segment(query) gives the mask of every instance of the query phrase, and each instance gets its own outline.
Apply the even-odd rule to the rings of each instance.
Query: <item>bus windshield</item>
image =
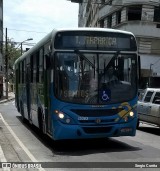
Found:
[[[109,104],[122,102],[130,100],[135,97],[137,90],[137,58],[136,54],[111,53],[95,53],[59,52],[55,52],[55,70],[54,83],[55,81],[54,91],[57,98],[63,101],[74,103],[89,104]]]

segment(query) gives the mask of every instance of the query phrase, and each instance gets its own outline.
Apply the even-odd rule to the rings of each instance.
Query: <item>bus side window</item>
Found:
[[[20,83],[20,62],[18,65],[18,83]]]
[[[36,75],[37,67],[37,57],[35,53],[33,56],[33,82],[36,83],[36,77],[37,73]]]
[[[31,66],[30,70],[31,74],[30,72],[30,77],[31,81],[29,82],[33,83],[33,55],[31,55],[30,60],[30,68]]]
[[[22,63],[22,67],[21,78],[22,85],[24,82],[24,61],[22,61],[21,65]]]
[[[39,62],[38,73],[39,71],[38,78],[39,76],[38,81],[39,83],[43,83],[43,77],[44,79],[43,74],[43,65],[44,61],[43,54],[43,50],[42,48],[39,52]]]
[[[20,63],[20,84],[22,84],[22,60]]]
[[[35,82],[38,83],[39,81],[39,52],[40,51],[36,52],[35,57],[36,62],[35,67],[36,72],[35,75]]]
[[[24,59],[23,68],[23,80],[25,84],[26,78],[26,59]]]

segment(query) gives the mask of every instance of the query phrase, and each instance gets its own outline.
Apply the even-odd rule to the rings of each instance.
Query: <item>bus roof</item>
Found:
[[[134,34],[128,31],[119,30],[115,29],[108,28],[104,28],[90,27],[79,27],[77,28],[59,28],[51,30],[54,32],[54,31],[57,32],[61,31],[59,32],[64,31],[97,31],[110,32],[121,33],[133,35]]]

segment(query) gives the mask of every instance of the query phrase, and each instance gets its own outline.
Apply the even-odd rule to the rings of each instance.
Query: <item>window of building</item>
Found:
[[[128,9],[128,21],[137,20],[141,20],[142,9],[142,5],[138,5],[140,6],[130,6]]]
[[[121,11],[117,11],[116,14],[116,24],[120,24],[121,22]]]
[[[101,0],[101,1],[102,6],[105,2],[105,0]]]
[[[160,24],[158,24],[157,23],[156,28],[160,28]]]
[[[104,4],[106,1],[107,5],[112,5],[112,1],[114,0],[107,0],[109,1],[104,0],[100,0],[102,1],[100,2]]]
[[[156,22],[160,22],[160,7],[155,7],[154,12],[154,21]]]
[[[103,28],[104,28],[104,19],[100,20],[100,27]]]
[[[112,15],[110,15],[109,17],[108,15],[107,23],[107,27],[110,28],[112,27]]]

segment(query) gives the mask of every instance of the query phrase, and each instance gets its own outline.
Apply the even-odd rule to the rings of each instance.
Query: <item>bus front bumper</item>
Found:
[[[104,125],[97,125],[93,126],[85,125],[86,126],[78,125],[72,125],[64,124],[59,121],[54,124],[53,131],[53,138],[54,140],[73,139],[77,139],[96,138],[101,138],[110,137],[129,136],[135,136],[136,132],[136,126],[137,120],[136,118],[131,121],[127,123],[120,124]]]

